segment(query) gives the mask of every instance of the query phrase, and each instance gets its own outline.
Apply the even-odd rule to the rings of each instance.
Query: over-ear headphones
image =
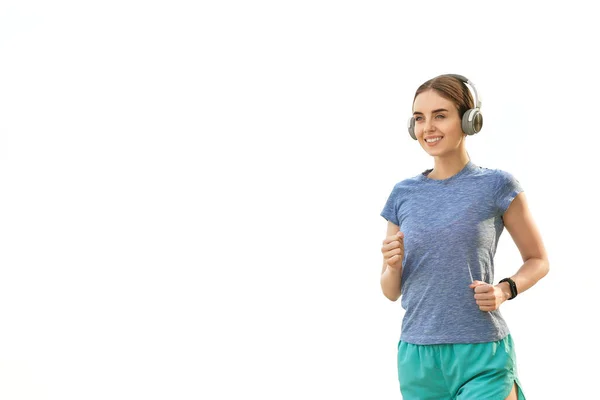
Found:
[[[479,98],[474,84],[464,76],[455,74],[449,74],[447,75],[457,79],[463,83],[472,90],[474,97],[475,108],[470,109],[465,112],[462,118],[462,122],[461,123],[463,132],[469,135],[473,135],[477,133],[482,129],[483,123],[483,117],[480,110],[481,108],[481,102]],[[411,117],[408,122],[408,130],[411,137],[415,140],[417,140],[415,132],[415,122],[414,117]]]

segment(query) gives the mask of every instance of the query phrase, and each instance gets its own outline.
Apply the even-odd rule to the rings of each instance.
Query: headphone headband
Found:
[[[473,82],[472,82],[467,78],[461,75],[457,74],[449,74],[447,75],[455,78],[459,80],[468,86],[472,91],[474,95],[474,100],[475,106],[474,108],[480,109],[481,107],[481,102],[478,95],[476,88]]]

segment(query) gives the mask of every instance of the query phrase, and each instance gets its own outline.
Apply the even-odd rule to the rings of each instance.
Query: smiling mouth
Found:
[[[436,138],[431,138],[423,140],[427,143],[435,143],[441,140],[443,138],[441,137],[434,137]]]

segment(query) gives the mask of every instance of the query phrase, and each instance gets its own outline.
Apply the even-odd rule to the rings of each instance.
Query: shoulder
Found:
[[[493,195],[497,202],[501,202],[503,209],[507,207],[515,196],[519,193],[523,191],[521,184],[511,172],[502,169],[494,168],[480,168],[481,174],[487,177],[485,180],[486,185]]]
[[[422,177],[420,178],[419,175],[411,177],[401,180],[394,184],[392,191],[390,195],[390,199],[393,199],[397,202],[401,202],[409,197],[416,190],[420,187],[423,181]]]
[[[520,184],[516,177],[511,173],[505,170],[495,169],[494,174],[496,188],[500,189],[504,187],[511,186],[520,186]]]
[[[483,177],[488,178],[488,180],[495,183],[495,184],[499,184],[516,180],[513,174],[505,170],[501,169],[494,168],[478,167],[477,175]]]
[[[423,180],[418,177],[420,176],[415,176],[413,177],[407,178],[402,180],[395,184],[394,188],[406,188],[413,187],[417,185]]]
[[[407,191],[419,186],[423,181],[424,176],[421,174],[407,178],[404,179],[398,182],[394,185],[393,190],[396,191],[402,192],[403,191]]]
[[[494,177],[509,174],[507,171],[501,169],[484,167],[482,166],[478,166],[477,169],[477,173],[480,175]]]

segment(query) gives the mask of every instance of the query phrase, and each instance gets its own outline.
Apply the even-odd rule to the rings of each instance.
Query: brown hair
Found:
[[[419,94],[430,89],[436,91],[441,96],[453,102],[457,107],[460,119],[468,109],[474,108],[474,100],[467,86],[460,79],[455,76],[450,74],[445,75],[441,75],[431,79],[422,84],[417,90],[414,97],[413,102]]]

